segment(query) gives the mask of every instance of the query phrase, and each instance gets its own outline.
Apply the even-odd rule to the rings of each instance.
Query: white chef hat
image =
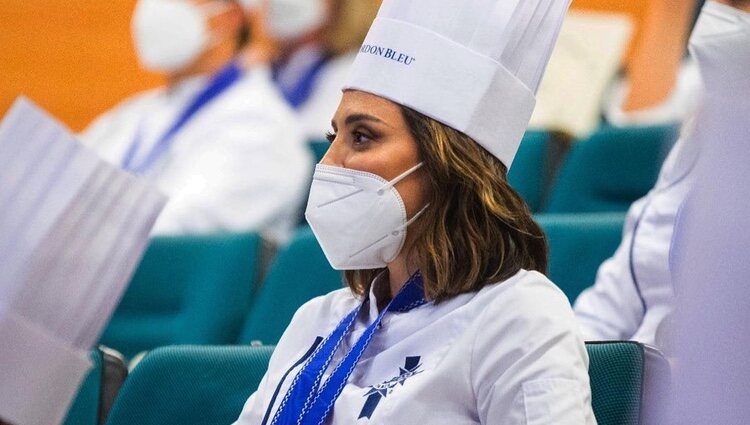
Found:
[[[268,17],[267,25],[269,31],[274,38],[283,39],[293,39],[322,26],[326,21],[328,13],[326,0],[269,0]]]
[[[535,96],[571,0],[385,0],[355,61],[346,89],[356,89],[383,97],[422,113],[470,136],[506,165],[510,167],[535,106]]]

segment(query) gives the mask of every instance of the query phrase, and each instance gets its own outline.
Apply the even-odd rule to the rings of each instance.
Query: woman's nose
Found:
[[[342,142],[337,139],[332,142],[328,150],[321,160],[320,164],[339,167],[343,167],[344,160],[345,156],[345,149]]]

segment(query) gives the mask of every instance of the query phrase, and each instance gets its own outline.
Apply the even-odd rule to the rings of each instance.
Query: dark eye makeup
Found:
[[[368,143],[375,138],[369,132],[358,129],[352,132],[353,145],[363,145]]]
[[[373,132],[368,129],[360,127],[358,127],[351,131],[351,144],[356,148],[362,148],[370,142],[377,139],[377,135]],[[337,133],[331,131],[326,134],[326,139],[329,143],[333,143],[337,137]]]

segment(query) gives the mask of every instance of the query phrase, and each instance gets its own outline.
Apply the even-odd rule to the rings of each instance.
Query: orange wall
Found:
[[[80,130],[94,118],[128,95],[159,84],[160,79],[139,69],[134,53],[130,36],[129,22],[135,0],[1,0],[0,6],[0,114],[4,113],[16,96],[25,94],[50,111],[75,130]],[[684,48],[673,41],[683,39],[687,18],[688,0],[573,0],[573,7],[579,9],[606,10],[630,14],[637,23],[637,34],[627,63],[647,68],[650,73],[637,77],[646,81],[638,84],[643,88],[630,103],[636,105],[652,102],[668,93],[673,82],[671,76]]]
[[[133,51],[130,36],[130,16],[136,0],[1,0],[0,8],[0,115],[4,113],[18,94],[25,94],[58,117],[75,130],[80,130],[94,118],[128,95],[159,84],[159,79],[140,70]]]

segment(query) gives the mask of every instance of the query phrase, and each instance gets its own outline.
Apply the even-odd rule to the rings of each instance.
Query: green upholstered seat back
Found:
[[[254,234],[223,234],[215,235],[159,237],[153,239],[102,339],[102,344],[115,348],[127,357],[131,357],[139,352],[161,346],[177,344],[229,344],[236,340],[252,299],[258,268],[261,245],[261,238]]]
[[[331,268],[311,230],[307,227],[302,227],[297,232],[289,244],[278,254],[260,288],[239,339],[239,343],[249,343],[253,341],[260,341],[264,344],[276,344],[299,307],[311,299],[343,287],[341,274]]]
[[[644,372],[644,360],[643,347],[636,343],[624,342],[615,343],[588,343],[587,348],[590,360],[589,373],[592,390],[592,404],[599,425],[640,425],[641,405],[643,392]]]
[[[625,217],[625,213],[591,213],[589,214],[540,214],[535,217],[544,230],[548,238],[549,248],[549,278],[562,289],[572,303],[582,291],[594,283],[597,271],[601,264],[615,252],[621,240]]]
[[[326,140],[316,140],[308,142],[308,146],[313,155],[316,164],[320,162],[327,152],[330,146],[330,142]]]
[[[266,370],[273,347],[196,347],[186,346],[160,348],[148,354],[131,373],[116,400],[107,425],[153,424],[176,425],[230,424],[237,418],[246,400],[257,388]],[[634,342],[593,342],[586,345],[590,360],[589,371],[592,394],[592,406],[599,425],[657,425],[655,421],[649,420],[644,404],[649,396],[649,374],[664,367],[666,362],[657,351]]]
[[[656,127],[604,128],[587,139],[574,144],[561,167],[544,211],[553,213],[626,211],[634,201],[644,196],[655,184],[664,157],[676,134],[675,128],[670,126]]]
[[[99,420],[100,396],[102,381],[103,354],[98,350],[94,350],[91,354],[92,368],[80,387],[76,398],[70,408],[64,423],[66,425],[97,425]]]
[[[82,384],[65,420],[64,425],[92,425],[103,424],[116,395],[127,375],[127,368],[121,355],[114,351],[105,347],[100,347],[91,352],[92,368]]]
[[[523,198],[533,212],[539,211],[544,201],[547,172],[548,162],[549,137],[548,133],[539,131],[528,131],[524,137],[508,174],[508,180],[511,185]]]
[[[273,347],[238,347],[177,346],[160,348],[148,353],[131,373],[117,398],[107,421],[107,425],[206,425],[231,424],[237,419],[247,398],[255,391],[267,369]]]

